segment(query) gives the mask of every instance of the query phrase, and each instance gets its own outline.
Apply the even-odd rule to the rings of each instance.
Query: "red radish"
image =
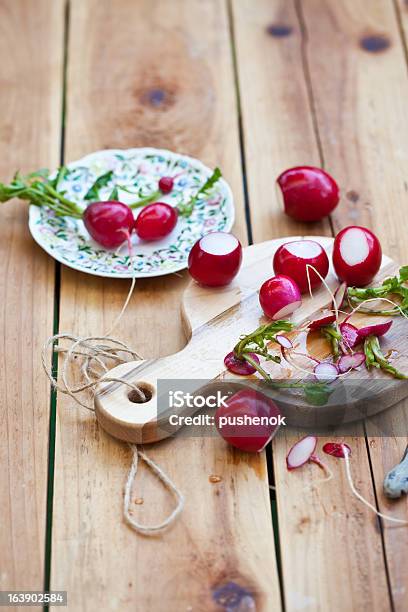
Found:
[[[380,243],[377,237],[371,231],[366,228],[357,226],[349,226],[340,231],[335,238],[333,250],[333,264],[338,277],[349,285],[362,287],[370,283],[377,273],[380,268],[382,257],[382,252]]]
[[[360,339],[359,334],[359,330],[353,325],[346,322],[342,322],[339,327],[344,343],[348,349],[352,349],[359,343]]]
[[[227,369],[235,374],[245,376],[250,375],[256,372],[256,369],[249,363],[245,359],[241,359],[237,357],[233,351],[228,353],[224,359],[224,364]],[[259,364],[260,361],[256,353],[248,353],[252,360]]]
[[[379,323],[363,327],[358,329],[358,335],[360,340],[372,335],[379,337],[387,333],[392,325],[392,321],[388,321],[383,323]]]
[[[157,202],[144,207],[137,217],[135,223],[135,230],[137,235],[143,240],[152,241],[162,238],[169,234],[174,228],[177,222],[178,214],[177,209],[165,203]]]
[[[224,232],[213,232],[205,236],[197,241],[190,252],[188,260],[188,268],[191,276],[198,282],[203,285],[210,286],[224,286],[231,282],[238,273],[242,262],[242,247],[239,241],[234,235]]]
[[[300,166],[286,170],[276,179],[282,193],[285,213],[298,221],[307,222],[317,221],[330,214],[338,204],[339,200],[339,189],[337,184],[331,176],[323,170],[319,168],[307,166]]]
[[[237,448],[247,452],[260,452],[275,435],[281,423],[281,414],[276,404],[267,396],[253,389],[242,389],[227,399],[224,406],[218,408],[215,415],[215,421],[219,433],[228,443]]]
[[[280,344],[280,346],[286,349],[290,349],[293,348],[293,345],[290,339],[283,335],[279,334],[275,336],[275,340]]]
[[[329,442],[325,444],[322,449],[325,453],[338,458],[344,458],[346,451],[349,456],[351,453],[351,449],[348,444],[342,443]]]
[[[106,248],[115,248],[121,245],[129,236],[132,231],[134,224],[134,217],[130,208],[126,205],[118,201],[104,201],[102,202],[94,202],[88,205],[83,214],[83,219],[86,229],[94,240]]]
[[[288,453],[286,460],[288,470],[292,470],[301,467],[311,459],[314,453],[317,443],[317,436],[306,436],[294,444]]]
[[[165,176],[160,179],[158,185],[160,190],[163,194],[167,194],[171,192],[173,190],[174,184],[174,178],[172,177]]]
[[[362,365],[365,361],[365,354],[362,352],[358,352],[358,353],[343,355],[339,360],[337,364],[339,372],[342,374],[347,372],[353,369],[355,369]]]
[[[315,366],[314,370],[314,374],[317,380],[324,382],[332,382],[338,377],[339,371],[336,365],[332,363],[326,362],[320,362]]]
[[[309,324],[309,330],[313,331],[319,329],[324,326],[332,324],[336,319],[336,315],[331,313],[313,321]]]
[[[335,304],[335,305],[339,310],[343,305],[347,296],[347,284],[343,281],[336,290],[334,294]]]
[[[264,282],[260,289],[259,298],[262,309],[266,316],[274,320],[282,319],[294,312],[301,304],[301,296],[300,291],[296,283],[290,278],[284,275],[277,275]]]
[[[324,278],[326,277],[329,269],[329,261],[326,252],[320,244],[311,240],[300,240],[286,243],[280,246],[276,252],[273,259],[273,267],[275,274],[283,274],[293,279],[297,284],[302,293],[306,292],[309,288],[307,266],[312,266]],[[309,269],[310,284],[312,289],[321,285],[322,280],[313,270]]]

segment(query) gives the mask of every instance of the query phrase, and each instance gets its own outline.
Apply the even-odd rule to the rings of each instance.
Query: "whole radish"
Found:
[[[331,213],[337,205],[339,201],[339,187],[333,178],[326,172],[320,168],[308,166],[297,166],[284,171],[277,179],[277,183],[282,193],[285,213],[290,216],[299,221],[306,222],[311,222],[320,220]]]
[[[188,260],[188,268],[191,276],[199,283],[206,286],[224,286],[231,282],[238,273],[242,262],[242,247],[240,242],[234,235],[224,232],[212,232],[203,237],[196,242],[190,252]]]
[[[134,217],[130,208],[126,205],[117,201],[105,201],[101,202],[94,202],[88,205],[83,214],[83,219],[86,229],[94,240],[106,248],[115,248],[121,245],[130,235],[134,226]]]
[[[281,413],[273,400],[261,393],[253,389],[242,389],[227,399],[224,406],[218,408],[215,415],[215,422],[219,433],[230,445],[247,452],[260,452],[276,434],[281,422]]]
[[[260,289],[259,298],[261,307],[265,315],[273,320],[282,319],[294,312],[301,304],[301,294],[299,288],[294,280],[284,275],[277,275],[264,282]]]
[[[348,285],[361,287],[370,283],[374,278],[380,268],[382,259],[382,251],[380,243],[378,239],[373,232],[364,227],[356,226],[349,226],[340,231],[335,238],[333,249],[333,263],[337,276]]]
[[[275,274],[286,275],[294,280],[302,293],[309,290],[308,275],[310,280],[310,285],[312,289],[321,285],[322,281],[318,274],[312,269],[306,266],[311,266],[316,269],[322,278],[326,278],[329,268],[329,261],[325,250],[318,242],[311,240],[299,240],[286,243],[280,246],[276,252],[273,259],[273,267]]]
[[[150,204],[143,208],[137,217],[134,225],[136,234],[143,240],[150,241],[161,239],[170,233],[176,225],[178,217],[177,209],[166,203],[158,202]]]

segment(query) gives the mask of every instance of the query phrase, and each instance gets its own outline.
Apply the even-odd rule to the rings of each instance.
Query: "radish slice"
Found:
[[[283,335],[277,335],[276,334],[275,339],[283,348],[287,349],[291,349],[293,346],[293,345],[290,339]]]
[[[339,372],[337,366],[331,363],[325,362],[321,362],[315,366],[314,370],[314,374],[317,379],[322,382],[331,382],[335,380],[338,376]]]
[[[295,311],[301,304],[301,296],[300,291],[296,283],[289,277],[282,275],[277,275],[264,282],[260,289],[259,298],[260,304],[265,315],[273,320],[283,319]]]
[[[338,458],[344,458],[346,453],[351,455],[351,449],[348,444],[342,443],[329,442],[325,444],[322,449],[325,453]]]
[[[233,373],[238,375],[245,376],[253,374],[256,372],[256,369],[249,363],[244,359],[239,359],[232,350],[224,359],[224,364],[227,369]],[[249,353],[250,357],[257,363],[261,363],[256,353]]]
[[[319,319],[312,321],[309,325],[309,329],[313,331],[319,329],[324,326],[328,325],[332,323],[336,320],[336,318],[335,314],[330,313],[330,314],[324,316]]]
[[[365,354],[362,352],[358,352],[358,353],[343,355],[338,362],[338,369],[341,374],[345,373],[353,369],[355,369],[362,365],[365,361]]]
[[[353,325],[351,323],[343,322],[340,326],[340,332],[343,338],[344,343],[346,346],[346,348],[352,349],[357,345],[360,340],[359,334],[359,330]]]
[[[381,336],[387,333],[392,325],[392,321],[387,321],[387,322],[375,324],[363,327],[358,329],[358,333],[359,339],[363,339],[371,335]]]
[[[292,470],[300,467],[309,461],[314,453],[317,443],[317,436],[306,436],[294,444],[290,450],[286,458],[287,468],[288,470]]]
[[[335,306],[339,309],[342,307],[345,301],[346,296],[347,292],[347,284],[343,281],[336,290],[334,294],[335,302]]]

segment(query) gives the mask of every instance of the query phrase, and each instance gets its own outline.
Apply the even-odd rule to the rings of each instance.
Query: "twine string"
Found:
[[[41,359],[43,368],[53,388],[57,391],[70,396],[77,404],[91,412],[95,412],[94,405],[94,398],[97,386],[102,382],[115,382],[126,385],[131,388],[141,402],[145,402],[147,398],[142,388],[135,384],[122,378],[107,375],[110,369],[119,364],[142,359],[138,352],[120,340],[110,336],[121,320],[128,306],[135,287],[135,278],[131,246],[129,242],[130,263],[133,275],[131,285],[124,303],[110,330],[102,336],[76,336],[71,333],[58,333],[47,339],[42,348]],[[184,508],[184,497],[178,488],[162,469],[140,449],[135,445],[130,445],[133,453],[133,457],[125,487],[123,511],[125,522],[135,531],[144,535],[154,535],[172,525]],[[162,522],[155,525],[146,526],[139,523],[130,515],[130,504],[133,485],[138,471],[139,456],[167,489],[173,494],[177,501],[176,507]],[[49,354],[62,356],[62,361],[59,381],[54,373],[52,361]],[[82,382],[76,386],[70,379],[69,373],[72,369],[77,371]],[[91,399],[86,402],[78,396],[86,391]],[[59,344],[63,341],[71,343],[66,347]]]

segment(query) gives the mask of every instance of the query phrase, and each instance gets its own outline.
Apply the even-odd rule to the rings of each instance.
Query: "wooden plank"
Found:
[[[396,260],[405,263],[408,259],[406,241],[404,205],[407,191],[406,175],[408,134],[408,120],[406,114],[406,101],[408,97],[407,68],[393,4],[379,1],[371,2],[369,12],[364,0],[350,1],[324,8],[322,2],[305,8],[305,19],[310,39],[310,67],[325,158],[343,187],[346,196],[335,215],[335,228],[355,223],[371,226],[381,240],[384,250]],[[407,426],[406,413],[408,404],[404,401],[399,408],[376,418],[368,426],[370,454],[380,509],[385,513],[408,519],[408,509],[406,498],[394,504],[385,499],[382,490],[383,479],[386,472],[399,461],[406,446]],[[395,610],[406,610],[408,605],[407,529],[385,522],[383,527],[386,557]],[[328,92],[338,101],[336,105],[327,103]],[[405,27],[407,23],[406,6],[401,6]],[[322,62],[321,48],[324,43],[327,62]],[[332,70],[333,65],[339,66],[339,74],[335,76]],[[382,432],[388,432],[396,437],[380,437]]]
[[[250,206],[254,240],[279,234],[288,235],[299,232],[299,228],[274,207],[274,214],[261,213],[257,202],[260,194],[270,194],[270,184],[278,171],[295,163],[319,164],[319,149],[328,169],[338,175],[338,158],[347,159],[348,148],[338,149],[340,137],[353,139],[355,124],[347,135],[338,112],[343,100],[340,89],[347,86],[353,91],[354,79],[349,85],[349,72],[343,67],[350,53],[354,55],[354,48],[345,41],[350,24],[346,19],[339,24],[333,16],[337,4],[312,1],[306,4],[307,23],[314,23],[306,33],[298,3],[259,1],[256,13],[248,0],[239,0],[233,3],[242,107],[246,142],[251,138],[253,149],[247,164],[249,185],[256,185],[257,200],[251,192]],[[339,464],[332,463],[336,478],[312,490],[309,483],[317,477],[315,466],[308,466],[297,473],[287,474],[284,457],[297,436],[288,430],[274,442],[274,468],[277,487],[278,512],[285,599],[287,610],[389,609],[389,601],[381,538],[371,512],[351,496]],[[363,495],[374,502],[374,494],[362,426],[344,429],[354,453],[353,474]],[[282,136],[271,140],[270,148],[265,148],[265,138],[282,129]],[[347,112],[351,124],[355,119],[357,110],[352,100]],[[309,81],[308,57],[312,55],[313,79]],[[312,112],[316,113],[315,128],[320,127],[313,138]],[[331,123],[321,127],[321,118],[331,115]],[[347,166],[349,173],[354,173],[353,159]],[[340,185],[344,180],[344,173],[339,173]],[[309,227],[305,226],[300,231],[311,233]],[[360,6],[359,16],[367,16]],[[328,141],[332,145],[327,153]]]
[[[256,241],[264,241],[276,236],[295,235],[303,233],[306,227],[282,214],[282,208],[275,185],[275,179],[286,168],[303,164],[320,165],[320,156],[314,132],[313,121],[307,87],[302,68],[300,34],[295,11],[291,2],[278,1],[270,2],[260,0],[256,6],[249,0],[239,0],[231,3],[232,9],[240,92],[242,101],[242,116],[246,158],[248,166],[248,188],[256,233]],[[307,229],[308,233],[319,234],[330,231],[327,222],[313,225]]]
[[[49,387],[41,366],[40,355],[42,343],[53,331],[54,263],[34,242],[29,234],[27,206],[20,201],[0,205],[0,291],[2,306],[0,313],[0,389],[0,421],[1,425],[0,462],[2,473],[0,488],[1,523],[0,538],[1,560],[0,569],[0,590],[43,589],[49,416]],[[40,0],[34,4],[17,0],[12,3],[5,1],[0,2],[0,133],[3,153],[0,160],[0,178],[8,183],[17,168],[24,172],[58,163],[61,115],[63,32],[63,3]]]
[[[93,416],[76,408],[65,398],[59,398],[54,513],[52,587],[68,589],[72,610],[107,609],[155,611],[164,610],[216,610],[215,589],[231,581],[253,592],[258,610],[280,608],[265,460],[264,456],[244,457],[226,447],[221,439],[187,438],[167,441],[146,449],[185,493],[187,503],[181,519],[163,537],[141,538],[125,526],[121,518],[123,488],[130,461],[129,449],[97,428]],[[234,190],[237,212],[236,232],[245,239],[237,116],[227,15],[225,1],[206,2],[187,0],[168,1],[83,0],[72,3],[69,49],[67,156],[71,160],[97,148],[155,145],[195,155],[211,166],[219,163]],[[146,358],[175,352],[185,343],[180,320],[181,291],[187,280],[184,275],[138,282],[135,295],[116,335],[135,345]],[[121,308],[129,284],[87,277],[64,269],[61,290],[61,329],[94,334],[107,328]],[[135,506],[135,515],[140,521],[156,522],[170,510],[172,501],[142,465],[134,495],[145,499],[145,504]],[[208,481],[211,473],[223,477],[217,485]]]
[[[402,99],[408,95],[408,85],[406,77],[407,65],[398,41],[397,26],[391,18],[384,23],[382,30],[392,42],[392,46],[384,52],[381,61],[387,65],[387,75],[394,74],[392,84],[388,76],[377,105],[387,109],[391,104],[396,113],[383,112],[384,124],[376,127],[378,138],[384,148],[384,159],[388,159],[385,174],[387,178],[380,187],[381,191],[376,197],[385,197],[390,208],[386,216],[376,216],[376,230],[385,248],[394,250],[396,256],[401,263],[408,261],[408,249],[404,227],[406,218],[403,211],[407,190],[406,173],[408,133],[408,122]],[[408,506],[406,497],[399,500],[387,500],[383,494],[383,480],[386,473],[401,460],[407,444],[408,421],[407,416],[408,402],[403,402],[383,416],[372,419],[368,426],[371,457],[380,509],[385,513],[408,520]],[[397,612],[406,610],[408,606],[408,531],[406,527],[394,529],[390,524],[384,524],[384,538],[394,603]],[[396,16],[403,36],[402,43],[408,45],[408,4],[402,0],[397,3],[398,9]],[[373,160],[369,158],[364,172],[374,170],[384,167],[383,159]],[[372,184],[377,188],[377,181]]]

